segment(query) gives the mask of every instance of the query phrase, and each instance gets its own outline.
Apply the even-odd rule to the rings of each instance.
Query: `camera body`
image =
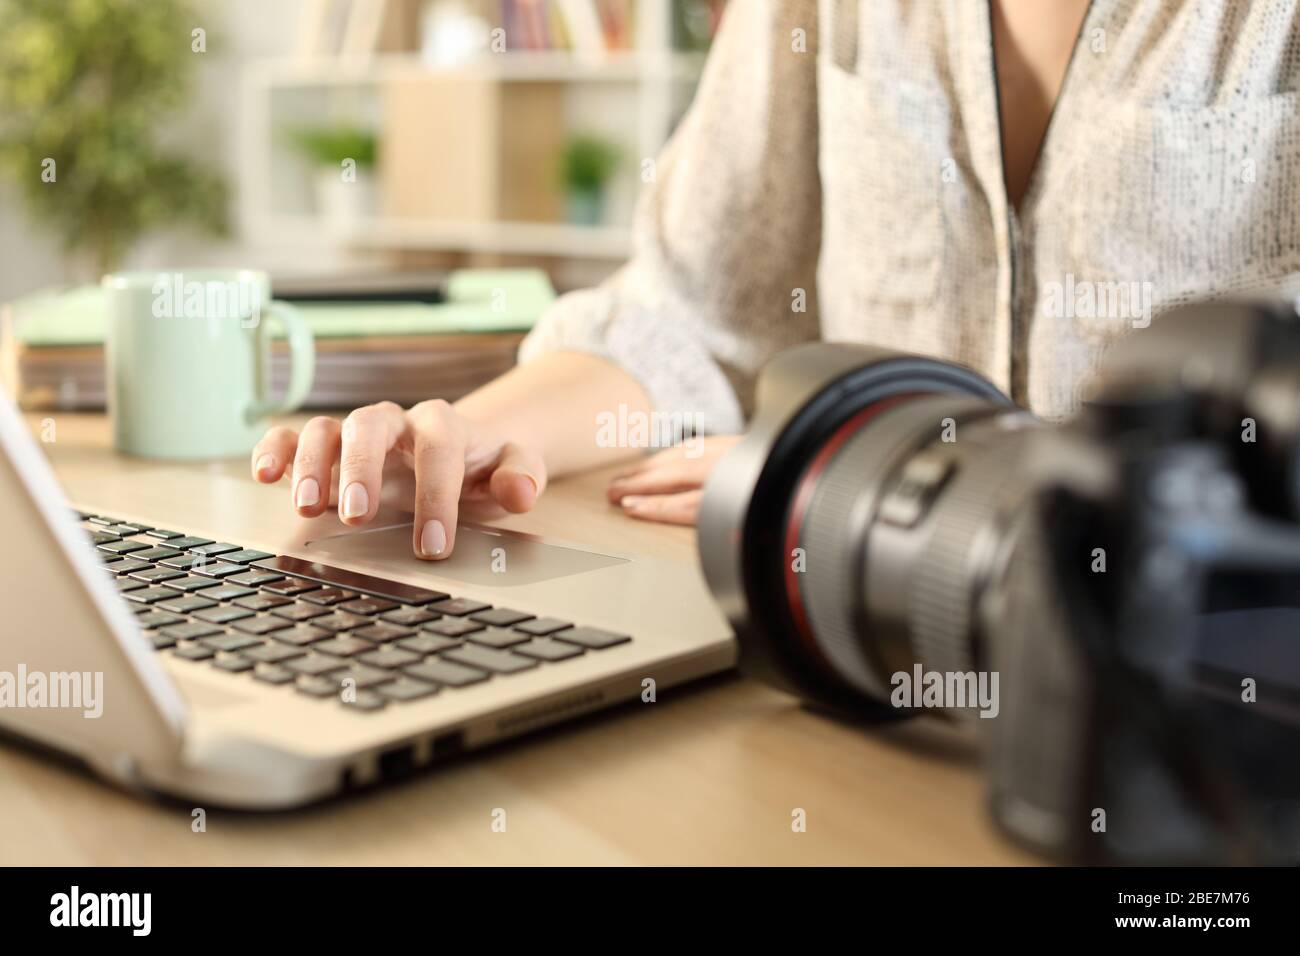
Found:
[[[1300,860],[1300,773],[1292,756],[1300,707],[1300,322],[1291,306],[1207,303],[1178,310],[1115,345],[1081,414],[1063,425],[1048,425],[1017,409],[986,380],[956,365],[864,347],[810,345],[781,354],[762,374],[750,433],[712,476],[701,511],[699,540],[706,577],[740,637],[742,668],[827,710],[871,721],[935,712],[977,723],[986,739],[991,813],[1008,834],[1044,853],[1078,862],[1268,862]]]

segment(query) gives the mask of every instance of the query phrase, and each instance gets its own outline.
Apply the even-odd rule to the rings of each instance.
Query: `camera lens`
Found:
[[[891,705],[891,676],[919,664],[928,670],[965,673],[979,667],[981,653],[976,604],[1009,545],[1009,525],[1031,482],[1021,453],[1038,424],[981,376],[953,364],[867,348],[813,345],[784,354],[766,369],[759,385],[758,410],[745,441],[718,467],[706,490],[700,521],[700,544],[706,577],[741,638],[742,668],[827,707],[885,717],[908,711]]]

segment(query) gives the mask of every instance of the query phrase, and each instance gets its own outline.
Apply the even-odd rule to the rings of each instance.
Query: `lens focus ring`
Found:
[[[1015,467],[1019,442],[1000,430],[1000,422],[987,421],[971,426],[962,436],[957,471],[936,501],[927,520],[931,530],[920,553],[908,599],[911,639],[916,659],[928,669],[944,672],[967,672],[976,669],[976,602],[983,589],[980,583],[993,569],[1002,537],[997,526],[1010,503],[1021,503],[1028,486],[1023,472]],[[985,454],[996,438],[996,454]]]

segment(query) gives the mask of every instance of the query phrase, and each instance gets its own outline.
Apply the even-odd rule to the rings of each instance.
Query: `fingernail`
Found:
[[[267,472],[273,470],[275,465],[275,460],[273,456],[269,454],[263,454],[257,461],[255,468],[255,472],[260,476],[263,472]]]
[[[621,498],[619,501],[620,507],[635,507],[645,500],[645,496],[633,495],[628,495]]]
[[[295,504],[299,509],[316,505],[320,499],[320,492],[319,485],[316,479],[309,477],[299,481],[295,491]]]
[[[534,496],[540,495],[540,484],[537,478],[526,472],[522,472],[523,476],[532,484],[533,488]]]
[[[442,553],[446,546],[446,534],[443,524],[435,519],[426,522],[422,529],[420,539],[420,551],[423,556],[430,557],[436,556]]]
[[[353,482],[347,486],[342,501],[342,517],[347,518],[361,517],[368,512],[368,494],[364,486],[358,482]]]

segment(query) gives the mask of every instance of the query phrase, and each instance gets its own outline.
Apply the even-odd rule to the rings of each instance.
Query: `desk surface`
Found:
[[[9,744],[0,746],[0,864],[67,865],[265,864],[284,865],[667,864],[993,864],[1034,862],[998,835],[987,819],[978,753],[963,733],[928,719],[868,732],[804,711],[792,698],[735,675],[661,693],[655,705],[632,704],[490,749],[406,782],[299,812],[269,816],[208,813],[206,832],[192,833],[189,809],[150,803],[115,790],[76,770]],[[595,473],[553,484],[535,512],[506,521],[509,527],[693,562],[693,532],[628,520],[606,506],[601,493],[607,474]],[[112,454],[104,416],[57,414],[47,454],[63,477],[153,467]],[[193,467],[245,475],[245,462]],[[493,808],[507,809],[507,831],[493,832]],[[792,831],[794,810],[806,814],[806,832]],[[147,505],[124,501],[123,510],[147,512]],[[28,416],[37,435],[43,418]]]

